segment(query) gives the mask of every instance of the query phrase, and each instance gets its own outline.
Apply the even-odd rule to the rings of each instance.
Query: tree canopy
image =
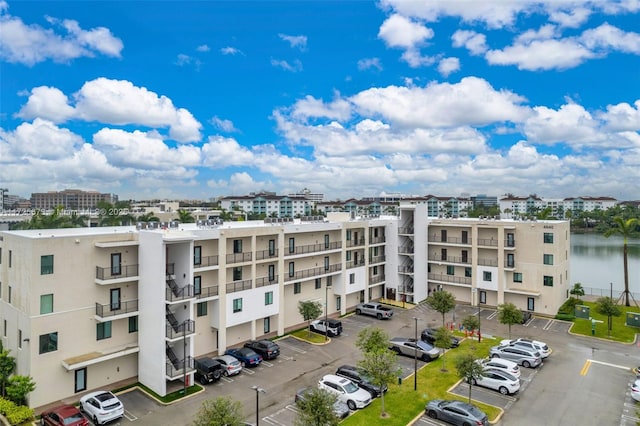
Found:
[[[445,314],[455,308],[456,302],[454,297],[452,293],[446,291],[440,290],[442,291],[434,291],[430,294],[426,300],[427,305],[429,305],[433,309],[442,314],[442,326],[445,327]]]
[[[498,321],[503,324],[507,324],[509,331],[509,338],[511,338],[511,326],[514,324],[518,324],[522,323],[523,317],[522,311],[516,306],[512,303],[506,303],[498,305]]]
[[[201,406],[191,426],[240,426],[244,425],[243,418],[243,407],[241,402],[232,400],[230,397],[217,397],[217,398],[204,401]]]

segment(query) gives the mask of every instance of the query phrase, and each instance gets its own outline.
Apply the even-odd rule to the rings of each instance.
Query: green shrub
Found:
[[[572,314],[566,313],[558,313],[555,317],[555,319],[569,321],[573,321],[575,318],[576,317]]]
[[[19,425],[30,419],[34,418],[34,411],[26,406],[18,406],[11,401],[0,397],[0,414],[3,414],[7,419],[11,425]]]
[[[569,314],[573,316],[574,314],[576,304],[577,305],[582,304],[582,301],[578,299],[572,297],[572,298],[567,299],[559,309],[557,314]]]

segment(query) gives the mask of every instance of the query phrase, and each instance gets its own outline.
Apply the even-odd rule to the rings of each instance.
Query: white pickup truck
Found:
[[[361,314],[373,316],[379,319],[390,319],[393,315],[393,310],[386,306],[379,303],[361,303],[356,306],[355,313],[360,316]]]

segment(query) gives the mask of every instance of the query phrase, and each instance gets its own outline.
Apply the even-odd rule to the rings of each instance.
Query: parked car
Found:
[[[514,362],[527,368],[534,368],[540,365],[542,362],[539,352],[535,352],[522,348],[506,345],[508,346],[495,346],[490,349],[489,355],[493,358],[503,358]]]
[[[221,363],[211,358],[206,357],[204,358],[196,359],[194,363],[195,369],[195,379],[199,381],[203,385],[214,382],[219,380],[223,374],[224,368]]]
[[[249,348],[241,347],[243,348],[230,348],[225,351],[225,355],[229,355],[234,357],[240,362],[243,367],[255,367],[259,365],[262,361],[262,356],[256,353],[256,352]]]
[[[500,345],[509,345],[524,348],[530,350],[536,351],[540,353],[541,358],[545,359],[550,355],[551,351],[547,344],[540,341],[523,338],[516,339],[506,339],[501,341]]]
[[[474,405],[457,400],[442,400],[436,399],[427,403],[425,407],[425,413],[431,418],[441,420],[448,423],[459,426],[471,426],[469,425],[485,426],[489,426],[488,418],[486,414]]]
[[[438,358],[440,354],[439,350],[433,346],[421,340],[416,341],[414,338],[395,337],[390,340],[389,348],[399,354],[412,357],[415,357],[417,351],[417,357],[426,362],[433,360]]]
[[[371,394],[372,398],[380,397],[380,388],[374,384],[372,382],[371,378],[360,369],[354,366],[348,365],[342,365],[336,370],[336,375],[347,378],[356,384],[361,388],[367,391]],[[387,385],[383,385],[383,392],[386,392],[388,389]]]
[[[485,370],[482,377],[471,380],[472,384],[496,390],[505,395],[513,394],[518,392],[520,388],[520,383],[519,379],[506,372],[499,370],[493,370]]]
[[[224,367],[223,374],[225,376],[232,376],[238,374],[242,371],[242,364],[234,357],[230,355],[222,355],[213,359],[220,363]]]
[[[325,334],[331,337],[339,336],[342,332],[343,327],[341,321],[334,319],[329,319],[326,321],[322,319],[318,320],[315,320],[310,323],[310,330],[313,332],[319,333],[324,335]]]
[[[512,361],[504,359],[498,358],[485,358],[476,360],[479,364],[483,366],[485,370],[490,369],[502,370],[514,376],[514,377],[519,378],[521,374],[520,368],[518,364]]]
[[[40,423],[43,426],[89,426],[89,422],[75,406],[71,405],[62,405],[45,411],[41,414]]]
[[[376,317],[378,319],[390,319],[393,315],[393,311],[390,307],[383,305],[379,303],[361,303],[356,306],[355,312],[358,316],[362,314]]]
[[[93,422],[96,425],[101,425],[113,420],[123,417],[124,413],[124,407],[120,400],[112,393],[108,391],[97,391],[85,395],[80,398],[80,411],[84,412]]]
[[[436,345],[435,344],[437,329],[433,328],[427,328],[421,331],[421,340],[422,340],[432,345]],[[459,346],[460,340],[456,337],[452,335],[451,343],[451,347],[455,348]]]
[[[346,403],[337,399],[333,406],[333,410],[336,416],[340,419],[344,419],[350,414],[350,410]],[[305,394],[313,389],[310,387],[306,387],[298,390],[295,395],[294,402],[299,405],[305,398]]]
[[[631,396],[635,401],[639,401],[640,403],[640,379],[638,379],[634,381],[634,382],[631,386]]]
[[[324,376],[318,383],[318,387],[336,395],[339,400],[346,403],[350,410],[354,410],[358,408],[363,408],[370,404],[372,399],[370,393],[365,390],[360,388],[350,380],[336,375],[329,374]]]
[[[280,353],[280,349],[278,344],[270,340],[266,339],[256,340],[246,342],[243,347],[251,349],[261,355],[264,360],[269,360],[274,359],[278,357]]]

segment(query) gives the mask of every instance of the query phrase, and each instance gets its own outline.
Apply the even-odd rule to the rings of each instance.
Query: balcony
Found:
[[[184,368],[186,365],[186,374],[190,374],[190,373],[195,371],[194,362],[193,358],[188,355],[186,364],[181,360],[177,360],[175,364],[168,362],[166,364],[166,376],[171,380],[182,379],[185,374]]]
[[[452,263],[456,264],[471,265],[472,261],[471,257],[465,256],[457,257],[459,256],[445,256],[445,257],[438,255],[432,255],[428,257],[429,261],[433,262],[437,262]]]
[[[382,275],[370,276],[369,279],[369,284],[372,285],[380,283],[385,281],[386,279],[385,275],[381,274]]]
[[[138,301],[137,299],[114,304],[102,304],[96,303],[96,312],[95,314],[99,321],[104,319],[113,320],[121,318],[134,316],[138,314]]]
[[[278,256],[278,251],[279,250],[276,249],[272,250],[264,250],[256,251],[256,260],[260,260],[277,258]]]
[[[399,227],[398,229],[398,233],[401,235],[413,235],[414,233],[414,228],[412,227]]]
[[[437,235],[430,235],[428,238],[428,242],[435,243],[449,244],[462,245],[472,245],[472,239],[470,238],[452,237],[448,237],[444,239]]]
[[[413,255],[414,253],[414,249],[413,245],[409,245],[411,246],[407,246],[399,247],[398,249],[398,253],[401,254],[406,254]]]
[[[331,242],[328,244],[316,244],[299,246],[295,246],[293,252],[290,251],[284,255],[288,256],[306,254],[321,252],[325,251],[336,250],[342,248],[342,241],[337,241],[335,242]]]
[[[208,256],[202,257],[199,259],[195,259],[194,262],[194,269],[197,270],[203,268],[218,266],[219,264],[219,257],[218,255],[214,255],[212,256]]]
[[[255,282],[256,284],[256,288],[270,285],[274,285],[278,283],[278,276],[268,276],[264,277],[256,278]]]
[[[409,265],[405,266],[398,266],[398,272],[404,274],[413,274],[414,272],[414,266],[412,265]]]
[[[174,322],[169,319],[170,315],[167,315],[166,334],[167,339],[173,340],[185,337],[195,333],[195,322],[192,320],[186,320],[181,323]],[[172,319],[175,320],[175,318]]]
[[[386,242],[386,238],[383,236],[379,237],[372,237],[370,240],[370,244],[382,244]]]
[[[346,268],[348,269],[356,267],[362,266],[366,263],[365,262],[364,258],[362,258],[356,261],[350,261],[346,262]]]
[[[478,246],[491,247],[496,247],[497,249],[498,244],[498,240],[493,238],[479,238],[478,241]]]
[[[248,262],[252,260],[252,253],[250,252],[246,252],[242,253],[238,253],[228,254],[226,256],[226,260],[227,264],[231,264],[244,262]]]
[[[183,287],[179,287],[174,279],[167,280],[166,297],[166,301],[174,302],[175,301],[180,301],[194,297],[194,285],[187,285]]]
[[[218,296],[219,294],[219,286],[217,285],[213,285],[215,286],[202,287],[200,293],[196,294],[196,297],[199,299]]]
[[[452,284],[467,285],[471,285],[471,277],[461,277],[452,275],[429,273],[427,278],[431,281],[436,281],[448,283]]]
[[[138,280],[138,264],[133,265],[127,265],[116,267],[102,267],[96,266],[96,273],[95,282],[98,284],[110,284],[120,282],[131,281]]]
[[[341,270],[341,264],[333,264],[326,267],[318,267],[300,271],[296,271],[294,275],[285,277],[285,282],[296,281],[302,279],[318,276],[339,271]]]
[[[247,290],[252,288],[252,281],[250,280],[240,280],[238,281],[230,282],[226,284],[226,292],[228,293],[232,293],[240,291]]]
[[[384,263],[386,260],[386,256],[382,255],[380,256],[370,257],[369,259],[369,263],[371,264]]]
[[[363,246],[365,243],[365,238],[359,238],[361,239],[353,240],[347,240],[346,242],[346,246],[347,248],[359,246]]]
[[[478,258],[478,265],[484,266],[488,266],[497,267],[498,265],[498,260],[496,259],[482,258]]]

